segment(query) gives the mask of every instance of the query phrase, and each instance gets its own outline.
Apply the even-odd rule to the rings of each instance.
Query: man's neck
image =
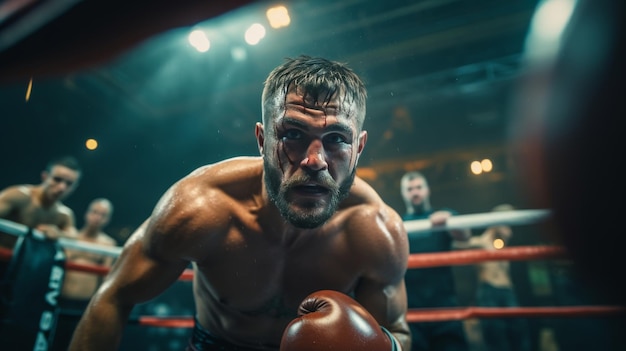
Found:
[[[431,207],[424,203],[421,204],[416,206],[413,206],[414,215],[415,214],[423,214],[431,210],[430,208]]]
[[[42,208],[51,208],[58,201],[50,199],[46,196],[45,190],[42,186],[38,186],[33,189],[33,193],[36,198],[37,198]]]
[[[99,234],[101,232],[100,228],[83,227],[79,233],[80,236],[82,236],[90,238],[96,238]]]

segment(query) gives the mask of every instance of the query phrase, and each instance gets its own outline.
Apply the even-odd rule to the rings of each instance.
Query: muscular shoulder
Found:
[[[384,228],[391,234],[402,236],[405,233],[401,216],[389,206],[385,202],[373,188],[365,181],[357,177],[351,189],[350,195],[341,205],[350,212],[350,222],[357,226],[360,223],[368,223],[375,222],[383,225],[378,227]]]
[[[3,189],[0,193],[0,197],[1,201],[5,202],[9,202],[16,205],[22,205],[32,202],[31,198],[32,190],[34,186],[30,185],[14,185]]]
[[[170,196],[167,200],[170,205],[181,206],[187,209],[206,209],[208,205],[212,208],[218,205],[226,205],[234,200],[241,200],[261,192],[262,182],[262,159],[258,157],[238,157],[198,168],[172,186],[168,192]]]
[[[33,187],[32,185],[14,185],[6,188],[0,192],[0,218],[8,219],[12,221],[23,222],[21,218],[22,214],[33,202],[31,194]]]
[[[97,240],[98,244],[109,246],[117,246],[117,241],[107,234],[105,233],[100,233]]]
[[[379,252],[384,249],[389,250],[394,252],[403,250],[407,244],[407,236],[402,219],[398,213],[382,201],[377,204],[363,204],[355,207],[349,210],[350,215],[346,223],[352,234],[357,238],[366,238],[377,244],[369,246]]]
[[[231,159],[198,168],[171,186],[158,202],[149,221],[147,233],[155,249],[173,251],[179,250],[180,255],[191,254],[203,241],[227,230],[236,212],[253,201],[254,195],[259,193],[262,185],[262,159],[249,157]]]
[[[401,216],[383,201],[373,188],[363,181],[358,179],[353,187],[352,201],[359,199],[344,210],[346,215],[345,219],[349,237],[354,246],[362,250],[370,259],[373,265],[377,265],[386,274],[398,273],[398,269],[402,269],[402,273],[408,259],[408,243],[407,236]]]
[[[72,209],[66,205],[61,203],[59,203],[57,208],[57,212],[62,216],[67,217],[69,217],[73,218],[74,217],[74,213]]]

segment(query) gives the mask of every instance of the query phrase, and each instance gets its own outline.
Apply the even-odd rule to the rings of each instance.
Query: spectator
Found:
[[[93,273],[68,270],[65,275],[61,297],[58,303],[61,311],[57,324],[52,350],[67,350],[74,330],[89,301],[99,286],[103,276]],[[110,221],[113,210],[113,204],[106,198],[97,198],[90,203],[84,217],[84,225],[79,231],[76,239],[82,242],[107,246],[117,246],[117,242],[103,230]],[[67,259],[70,262],[87,265],[105,267],[111,267],[113,260],[113,256],[87,252],[83,250],[66,249]]]
[[[39,185],[23,184],[9,186],[0,192],[0,218],[24,225],[38,230],[48,237],[54,239],[61,237],[76,237],[75,221],[74,212],[61,201],[71,194],[77,186],[82,171],[77,160],[71,156],[64,156],[50,161],[41,175],[42,181]],[[18,237],[0,232],[0,246],[6,248],[13,249]],[[2,262],[0,266],[0,277],[4,275],[8,263]]]
[[[409,268],[405,275],[408,304],[408,309],[442,307],[455,307],[459,305],[455,287],[453,273],[450,266],[414,269]],[[434,210],[430,201],[430,190],[426,177],[421,173],[414,170],[405,174],[401,180],[401,193],[406,206],[406,212],[403,216],[404,221],[428,219],[433,227],[445,225],[449,217],[458,214],[453,210],[445,208]],[[462,322],[458,321],[442,321],[444,322],[410,323],[412,338],[412,351],[418,351],[426,350],[433,351],[468,351],[468,345]],[[431,230],[433,231],[408,233],[409,239],[410,253],[415,254],[429,252],[451,251],[453,241],[467,241],[471,236],[471,230]]]
[[[476,292],[476,305],[486,307],[519,307],[518,300],[510,274],[509,261],[486,261],[477,265],[478,271],[478,284]],[[526,319],[514,318],[501,319],[497,318],[486,318],[480,320],[482,339],[487,351],[530,351],[530,338]],[[488,227],[481,235],[471,237],[467,243],[455,243],[456,248],[472,248],[488,250],[497,250],[507,245],[510,241],[513,233],[511,227],[504,225]],[[508,204],[503,204],[495,207],[492,211],[513,211],[514,207]]]

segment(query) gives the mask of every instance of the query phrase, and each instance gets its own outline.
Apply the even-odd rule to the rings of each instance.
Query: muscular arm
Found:
[[[181,259],[176,259],[153,252],[150,240],[160,233],[155,233],[156,224],[145,221],[127,242],[121,254],[103,283],[91,300],[76,330],[69,350],[73,351],[116,350],[121,340],[124,327],[133,308],[137,304],[154,298],[175,282],[186,267],[188,262]]]
[[[446,224],[448,218],[449,218],[455,214],[451,212],[446,210],[440,210],[442,211],[437,211],[433,213],[429,216],[430,221],[433,226],[441,226]],[[460,242],[464,242],[470,239],[471,235],[471,230],[467,229],[456,229],[448,231],[453,240]]]
[[[5,189],[0,192],[0,218],[15,222],[20,223],[19,219],[16,215],[17,210],[24,206],[26,206],[30,200],[29,195],[24,191],[22,186],[12,186]],[[0,247],[3,247],[12,249],[17,239],[16,237],[10,234],[0,233]]]
[[[7,188],[0,192],[0,218],[14,220],[9,217],[14,210],[22,203],[28,202],[29,198],[27,194],[20,190],[20,186],[14,186]]]
[[[364,226],[360,229],[364,233],[368,231],[374,232],[369,234],[376,238],[375,243],[376,251],[369,256],[371,265],[369,270],[360,281],[355,291],[355,297],[372,315],[383,326],[391,332],[401,344],[403,350],[411,350],[411,337],[408,325],[406,321],[407,301],[404,277],[406,271],[409,254],[407,236],[402,220],[396,212],[390,209],[386,209],[384,215],[376,219],[376,229],[368,228]]]
[[[59,227],[60,231],[61,231],[60,235],[64,237],[71,238],[77,238],[78,232],[75,226],[75,219],[74,212],[69,208],[63,205],[63,218],[62,222]]]
[[[52,239],[65,238],[76,239],[78,236],[78,232],[75,226],[75,220],[73,211],[67,206],[62,205],[59,207],[58,214],[59,218],[57,224],[38,224],[35,228],[44,234],[48,238]]]
[[[34,206],[31,193],[32,189],[25,185],[12,186],[0,192],[0,218],[7,219],[36,229],[49,238],[54,239],[61,237],[75,238],[78,234],[74,224],[75,223],[73,211],[67,206],[60,204],[54,215],[53,219],[47,218],[44,223],[34,215],[29,213]]]

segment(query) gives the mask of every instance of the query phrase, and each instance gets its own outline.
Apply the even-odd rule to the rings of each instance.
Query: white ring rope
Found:
[[[418,220],[409,220],[404,222],[405,228],[408,234],[435,231],[440,231],[458,229],[484,228],[496,225],[525,225],[534,224],[547,219],[550,215],[550,210],[534,209],[529,210],[518,210],[504,211],[452,216],[446,220],[446,225],[438,226],[433,227],[428,219]]]
[[[65,248],[80,250],[82,251],[116,257],[121,253],[122,247],[117,247],[103,246],[98,244],[88,243],[66,238],[59,238],[58,241],[61,246]],[[22,236],[27,234],[29,229],[27,226],[0,218],[0,231],[15,236]],[[42,239],[45,238],[44,234],[33,228],[33,235],[38,238]]]
[[[547,219],[551,212],[547,210],[513,210],[508,211],[481,213],[477,214],[457,215],[448,218],[446,225],[433,227],[428,219],[420,220],[410,220],[404,222],[405,228],[409,234],[432,231],[436,231],[457,229],[489,227],[495,225],[527,225],[536,223]],[[122,247],[111,247],[88,243],[66,238],[59,238],[58,241],[62,247],[67,248],[116,257],[121,253]],[[28,227],[8,220],[0,219],[0,231],[9,234],[17,236],[25,235],[28,231]],[[33,230],[33,234],[37,237],[44,238],[44,234],[37,230]]]

